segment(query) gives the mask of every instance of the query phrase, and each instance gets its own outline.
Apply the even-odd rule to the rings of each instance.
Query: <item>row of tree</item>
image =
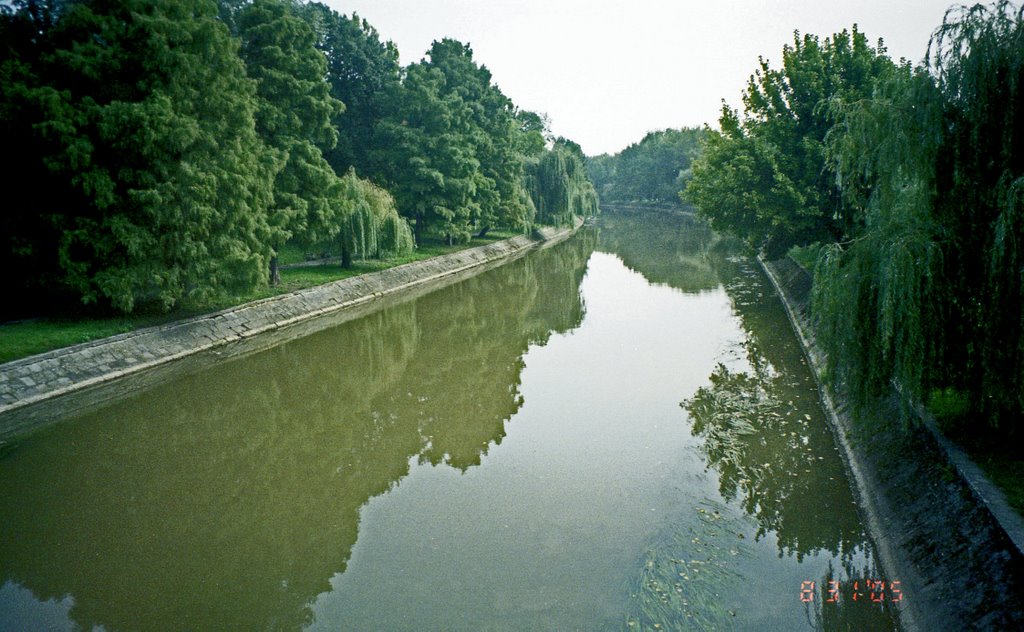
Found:
[[[602,202],[611,203],[654,203],[678,205],[679,201],[678,192],[685,187],[691,176],[691,164],[700,152],[701,141],[706,131],[698,128],[683,128],[650,132],[640,141],[613,155],[605,154],[589,158],[587,162],[588,171]]]
[[[346,259],[398,255],[412,249],[416,237],[432,234],[454,243],[497,226],[526,231],[535,223],[564,223],[598,209],[577,145],[547,138],[544,118],[519,109],[493,84],[489,71],[475,62],[470,47],[450,39],[435,42],[425,59],[402,69],[396,48],[359,17],[341,15],[322,4],[281,0],[19,0],[0,8],[0,128],[12,166],[0,175],[7,197],[7,227],[0,252],[5,268],[17,270],[18,312],[61,311],[78,302],[130,312],[141,306],[169,309],[184,300],[243,293],[278,279],[276,258],[284,245],[333,243]]]
[[[781,69],[762,59],[744,94],[744,115],[724,107],[719,130],[710,134],[685,194],[717,228],[740,234],[770,257],[781,256],[793,245],[822,245],[814,278],[812,314],[830,360],[832,379],[862,404],[896,390],[907,409],[926,402],[939,389],[951,389],[966,398],[969,416],[1004,438],[1021,441],[1024,398],[1024,75],[1024,10],[1002,0],[993,4],[951,8],[933,36],[923,65],[891,61],[881,43],[873,47],[856,28],[823,40],[799,35],[783,51]]]

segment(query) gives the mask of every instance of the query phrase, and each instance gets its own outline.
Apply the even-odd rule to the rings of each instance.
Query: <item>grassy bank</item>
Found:
[[[281,285],[261,288],[251,293],[219,301],[199,303],[185,303],[167,314],[143,314],[102,318],[42,318],[0,325],[0,364],[55,349],[103,338],[137,329],[166,323],[243,304],[249,302],[319,285],[338,280],[491,243],[512,237],[516,233],[492,231],[483,239],[474,238],[470,243],[448,246],[437,240],[427,240],[409,255],[387,260],[356,261],[348,268],[333,264],[281,269]],[[306,258],[302,250],[292,248],[282,253],[282,264],[302,262]]]

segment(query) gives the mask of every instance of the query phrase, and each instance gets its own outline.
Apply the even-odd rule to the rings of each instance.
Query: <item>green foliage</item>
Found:
[[[375,258],[393,258],[409,254],[414,248],[412,232],[407,222],[398,214],[392,196],[385,190],[357,177],[351,170],[343,179],[344,197],[351,207],[338,235],[343,251],[358,259]]]
[[[950,308],[950,323],[959,325],[958,344],[947,355],[948,365],[959,367],[962,373],[950,377],[969,391],[973,409],[1002,433],[1021,435],[1021,410],[1024,405],[1024,305],[1022,301],[1024,257],[1020,244],[1024,243],[1024,112],[1024,9],[1002,0],[989,6],[951,8],[931,41],[929,64],[942,97],[943,137],[937,167],[937,198],[934,212],[946,238],[947,261],[943,271],[950,284],[949,292],[958,299]]]
[[[6,192],[8,229],[0,240],[0,260],[10,269],[33,271],[16,280],[23,300],[5,308],[5,317],[67,312],[81,303],[121,311],[215,303],[230,295],[249,295],[275,277],[277,255],[289,242],[298,247],[335,241],[349,257],[402,257],[414,246],[408,223],[396,212],[396,205],[423,237],[429,231],[455,244],[498,227],[522,233],[533,224],[536,210],[527,185],[524,163],[545,154],[545,117],[518,110],[492,82],[490,72],[474,60],[471,48],[453,40],[435,42],[426,60],[401,70],[396,49],[359,16],[345,17],[323,5],[281,0],[134,0],[75,2],[19,0],[0,9],[0,126],[8,151],[20,158],[0,175]],[[581,213],[597,204],[581,183],[568,198],[568,212]],[[389,190],[359,180],[356,172]]]
[[[344,104],[330,96],[325,78],[327,65],[323,55],[316,49],[314,33],[307,23],[293,13],[292,7],[281,0],[257,0],[240,10],[235,17],[247,74],[256,81],[259,106],[256,115],[256,129],[263,139],[284,161],[274,180],[274,200],[270,209],[271,245],[276,251],[292,236],[306,242],[322,240],[336,234],[345,210],[340,202],[340,185],[334,171],[322,155],[322,150],[335,147],[337,134],[331,122],[333,116],[343,111]]]
[[[604,155],[588,159],[585,164],[603,203],[626,202],[654,202],[678,204],[679,200],[678,194],[691,177],[691,164],[700,152],[700,144],[707,131],[696,128],[684,128],[679,130],[671,129],[649,133],[638,143],[633,144],[614,156]]]
[[[373,149],[378,146],[376,135],[379,124],[387,108],[387,100],[400,85],[400,69],[398,51],[392,42],[382,42],[378,33],[367,21],[354,14],[350,16],[340,15],[322,3],[309,3],[296,8],[316,34],[316,46],[327,59],[327,79],[332,96],[345,104],[345,110],[334,115],[333,122],[339,135],[336,147],[324,151],[324,155],[337,173],[342,174],[353,168],[364,174],[379,174],[384,168],[375,161]]]
[[[710,131],[704,142],[701,158],[693,163],[692,177],[685,191],[685,199],[697,206],[700,215],[706,219],[715,230],[731,233],[745,240],[754,248],[763,247],[773,256],[794,242],[797,233],[814,221],[814,216],[808,217],[803,197],[793,182],[779,166],[779,151],[775,146],[757,136],[743,132],[735,112],[724,109],[722,119],[723,132]]]
[[[483,232],[495,225],[524,230],[533,221],[533,211],[524,184],[524,152],[535,151],[542,119],[533,113],[520,113],[492,82],[490,72],[475,62],[470,47],[447,38],[433,44],[427,59],[407,67],[402,84],[392,87],[383,119],[378,125],[372,163],[382,170],[373,177],[387,183],[404,215],[414,221],[418,236],[430,231],[443,235],[449,242],[467,241],[474,232]]]
[[[891,72],[892,65],[881,42],[874,48],[855,26],[822,41],[817,36],[795,34],[793,44],[782,48],[782,68],[773,68],[762,58],[743,95],[744,117],[724,106],[719,132],[708,135],[702,157],[695,164],[684,196],[720,229],[734,232],[774,257],[783,255],[791,246],[844,239],[857,230],[861,217],[845,204],[826,157],[825,138],[832,125],[828,105],[833,99],[850,102],[870,96],[876,78]]]
[[[414,222],[417,234],[421,236],[431,227],[450,241],[469,241],[474,218],[479,215],[479,206],[474,196],[479,166],[467,138],[470,131],[467,108],[458,95],[444,93],[444,74],[424,61],[409,67],[404,81],[390,101],[391,107],[377,135],[381,138],[380,163],[386,165],[384,176],[403,214]]]
[[[132,0],[118,3],[24,4],[3,15],[3,32],[11,34],[2,59],[2,122],[22,165],[4,173],[5,190],[14,192],[9,214],[18,234],[6,242],[3,255],[10,266],[41,263],[41,280],[53,280],[86,303],[103,303],[126,312],[143,302],[169,307],[184,297],[212,296],[251,288],[261,283],[269,229],[264,215],[271,196],[270,176],[275,166],[254,130],[255,86],[245,75],[237,50],[211,2]]]
[[[599,210],[598,196],[586,171],[585,159],[579,146],[559,137],[551,148],[526,164],[526,186],[539,223],[560,226],[572,225],[573,217],[586,217],[598,214]]]
[[[923,404],[934,387],[966,393],[971,417],[1004,436],[1019,440],[1024,372],[1024,330],[1022,326],[1021,277],[1024,262],[1017,246],[1024,237],[1021,209],[1024,198],[1024,159],[1020,150],[1024,125],[1021,121],[1021,81],[1024,76],[1024,20],[1008,2],[951,10],[933,37],[928,68],[900,67],[879,80],[872,99],[830,104],[836,126],[829,135],[828,154],[848,205],[864,213],[863,227],[854,239],[827,247],[818,264],[813,303],[820,336],[829,351],[836,378],[864,404],[895,385],[906,405]]]
[[[939,242],[940,229],[931,216],[935,185],[935,163],[939,127],[934,89],[928,76],[905,65],[880,82],[872,98],[851,103],[836,100],[831,107],[837,123],[829,135],[828,154],[849,205],[864,217],[860,234],[848,242],[826,246],[819,257],[812,300],[819,338],[829,351],[830,372],[861,405],[888,392],[894,386],[902,392],[904,404],[921,402],[948,334],[941,328],[943,306],[935,301],[944,292],[939,282],[943,255]]]

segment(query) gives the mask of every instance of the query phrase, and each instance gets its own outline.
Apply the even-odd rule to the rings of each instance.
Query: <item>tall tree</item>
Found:
[[[373,148],[377,146],[376,130],[387,109],[386,101],[394,93],[400,81],[400,70],[398,51],[393,42],[382,42],[378,33],[367,21],[354,14],[349,17],[338,13],[321,3],[310,3],[299,7],[299,11],[309,24],[316,36],[316,46],[325,55],[327,62],[327,78],[332,96],[345,104],[345,111],[335,114],[333,121],[339,134],[336,147],[324,151],[325,157],[338,174],[346,173],[351,167],[368,177],[377,177],[385,167],[375,163]]]
[[[14,137],[31,150],[22,156],[26,166],[5,174],[5,189],[42,192],[40,197],[19,194],[10,216],[33,225],[43,239],[4,252],[9,261],[39,260],[85,303],[105,303],[127,312],[143,301],[168,308],[184,297],[204,297],[251,288],[261,283],[269,231],[265,211],[270,199],[270,176],[276,166],[254,130],[255,89],[211,0],[126,0],[62,5],[25,2],[4,16],[5,30],[32,26],[24,55],[6,51],[0,80],[13,83],[3,91],[4,126],[19,130]],[[28,178],[15,183],[10,177]]]
[[[654,202],[672,204],[679,204],[679,193],[690,178],[692,161],[700,154],[700,143],[706,131],[696,128],[670,129],[649,133],[639,142],[633,144],[614,156],[600,156],[586,160],[588,171],[603,202]]]
[[[455,94],[444,94],[444,74],[424,61],[408,67],[403,83],[394,89],[387,114],[379,129],[380,144],[375,148],[380,164],[385,165],[384,177],[389,189],[393,192],[401,212],[413,221],[418,243],[429,229],[452,241],[469,239],[475,217],[479,217],[479,207],[474,197],[479,177],[479,165],[468,139],[471,130],[467,104]]]
[[[835,99],[828,108],[836,124],[827,137],[829,162],[848,207],[863,215],[862,225],[846,240],[825,247],[817,265],[813,306],[820,339],[830,355],[835,380],[861,403],[889,395],[894,385],[907,405],[926,404],[933,388],[951,388],[966,395],[973,430],[984,430],[1018,446],[1024,437],[1021,413],[1024,402],[1024,330],[1021,271],[1024,266],[1019,244],[1024,243],[1024,154],[1020,150],[1024,124],[1021,89],[1024,79],[1024,11],[1002,0],[989,6],[958,7],[950,10],[932,38],[927,66],[913,69],[906,65],[880,76],[871,99]]]
[[[695,165],[686,196],[702,213],[723,228],[732,228],[774,257],[786,252],[792,245],[842,239],[856,228],[860,219],[844,205],[835,177],[825,160],[825,137],[832,125],[827,106],[831,99],[851,101],[871,96],[874,78],[891,70],[892,65],[881,42],[874,48],[855,26],[822,41],[816,36],[795,34],[793,44],[783,47],[781,68],[775,69],[762,58],[743,95],[744,117],[724,107],[720,132],[711,132],[703,165]],[[777,197],[781,202],[769,211],[758,207],[767,197]],[[730,185],[717,179],[722,169],[729,173]],[[738,194],[732,185],[741,185],[740,191],[752,193],[750,197]]]
[[[906,404],[924,401],[930,384],[943,381],[944,351],[953,339],[947,329],[949,296],[941,275],[942,232],[933,215],[936,185],[935,163],[941,138],[941,107],[932,77],[924,69],[913,70],[907,63],[880,80],[871,98],[851,102],[835,101],[830,106],[837,123],[828,136],[828,155],[848,205],[863,217],[863,227],[847,241],[825,245],[816,268],[812,301],[817,337],[828,353],[831,375],[856,405],[872,404],[896,385]]]
[[[1002,0],[989,6],[977,5],[950,9],[932,41],[929,63],[942,97],[943,135],[938,157],[935,215],[949,241],[945,251],[944,274],[955,281],[951,293],[956,299],[952,312],[961,327],[959,366],[963,371],[972,409],[1001,433],[1024,442],[1024,277],[1024,107],[1024,9]]]
[[[274,195],[270,213],[271,237],[270,283],[277,284],[280,280],[277,267],[277,251],[290,237],[305,242],[321,241],[336,234],[346,209],[341,199],[342,188],[334,171],[323,157],[322,150],[335,147],[337,135],[331,119],[344,110],[344,104],[332,97],[326,80],[327,62],[315,45],[315,35],[307,22],[295,15],[290,5],[280,0],[256,0],[239,12],[236,19],[242,44],[241,53],[249,76],[256,80],[259,105],[256,114],[257,131],[268,145],[277,151],[284,161],[274,180]]]

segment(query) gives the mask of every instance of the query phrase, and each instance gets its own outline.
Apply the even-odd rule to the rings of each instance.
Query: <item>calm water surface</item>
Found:
[[[839,456],[821,413],[811,379],[783,311],[754,263],[731,245],[686,218],[607,216],[598,229],[437,292],[296,341],[177,380],[23,439],[0,459],[0,629],[618,630],[623,629],[893,629],[892,607],[852,598],[852,582],[880,577]],[[842,582],[839,604],[823,603],[829,579]],[[814,581],[813,602],[801,602],[801,584]]]

